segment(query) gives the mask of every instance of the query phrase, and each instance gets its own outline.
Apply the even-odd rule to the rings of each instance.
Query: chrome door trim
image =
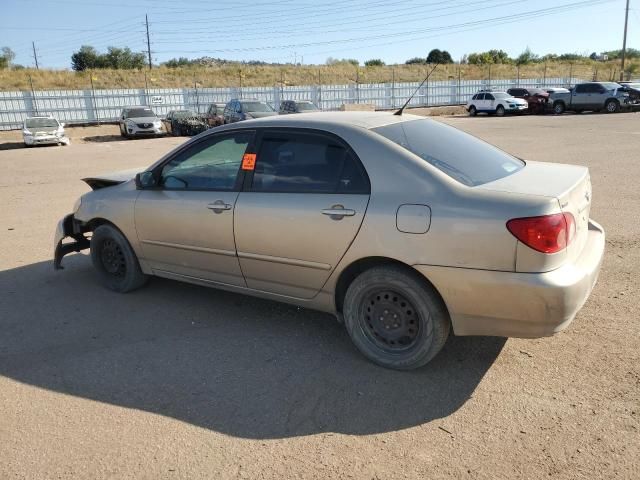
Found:
[[[303,260],[279,257],[243,252],[238,252],[237,254],[239,258],[265,261],[275,263],[279,263],[321,270],[331,270],[332,266],[327,264]]]
[[[141,240],[141,243],[159,246],[174,248],[178,249],[194,251],[198,252],[215,254],[229,256],[236,256],[236,252],[232,251],[202,247],[193,246],[173,243],[150,240]]]

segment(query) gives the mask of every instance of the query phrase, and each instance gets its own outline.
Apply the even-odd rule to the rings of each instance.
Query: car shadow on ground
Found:
[[[0,151],[17,149],[21,149],[26,148],[24,142],[0,142]]]
[[[413,372],[390,371],[369,363],[353,347],[343,327],[329,315],[282,304],[161,279],[152,279],[146,288],[122,296],[100,287],[86,254],[67,256],[65,271],[54,272],[49,261],[0,271],[0,375],[45,389],[175,418],[201,427],[244,438],[280,438],[328,432],[362,435],[396,430],[419,425],[452,414],[468,400],[501,351],[506,339],[483,337],[453,337],[430,365]]]

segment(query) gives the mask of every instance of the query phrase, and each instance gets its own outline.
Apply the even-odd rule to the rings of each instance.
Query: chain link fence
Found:
[[[26,117],[37,115],[50,115],[67,124],[90,124],[111,123],[116,121],[123,107],[142,105],[151,106],[158,116],[165,116],[170,110],[187,109],[203,114],[211,103],[225,103],[234,98],[253,98],[265,101],[278,110],[281,100],[312,100],[321,110],[337,110],[344,104],[371,104],[377,109],[392,109],[401,106],[418,87],[421,82],[391,82],[386,83],[356,83],[337,85],[324,85],[212,88],[184,88],[96,89],[92,88],[81,90],[36,90],[0,92],[0,130],[20,129]],[[584,78],[566,77],[519,78],[519,75],[511,79],[498,79],[468,80],[452,77],[448,80],[428,81],[416,92],[409,105],[413,107],[447,106],[465,104],[474,93],[483,88],[491,88],[505,90],[513,86],[534,87],[566,87],[585,80]]]

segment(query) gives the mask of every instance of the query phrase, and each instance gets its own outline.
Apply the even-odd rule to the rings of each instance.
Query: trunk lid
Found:
[[[524,168],[504,178],[478,186],[473,188],[510,193],[540,196],[557,199],[558,209],[556,213],[571,213],[575,221],[575,234],[563,256],[565,261],[571,261],[580,255],[588,238],[588,226],[591,203],[591,184],[588,168],[581,166],[528,161]],[[547,214],[551,212],[541,212],[540,214]],[[542,257],[548,254],[539,253]]]

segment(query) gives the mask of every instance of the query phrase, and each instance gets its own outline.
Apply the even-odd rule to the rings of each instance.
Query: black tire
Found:
[[[500,105],[498,105],[495,112],[497,116],[501,117],[505,115],[505,110],[504,106]]]
[[[129,243],[122,233],[113,226],[104,224],[97,227],[93,232],[90,247],[91,256],[93,265],[99,273],[104,286],[119,293],[126,293],[142,287],[148,280],[148,276],[142,273],[138,260]]]
[[[553,110],[554,114],[559,115],[564,113],[566,108],[564,103],[559,101],[560,102],[555,102],[553,106]]]
[[[609,99],[605,104],[605,111],[608,113],[618,113],[620,110],[620,104],[617,100],[613,99]]]
[[[359,275],[347,289],[343,310],[346,328],[353,342],[363,355],[373,362],[384,367],[399,370],[408,370],[420,367],[428,363],[443,347],[448,337],[450,329],[450,320],[446,307],[437,292],[418,273],[399,266],[391,265],[372,268]]]
[[[122,125],[119,126],[120,130],[120,133],[121,137],[127,138],[126,137],[126,133]]]
[[[468,112],[471,117],[477,116],[477,111],[476,107],[472,105],[471,107],[470,105]]]

